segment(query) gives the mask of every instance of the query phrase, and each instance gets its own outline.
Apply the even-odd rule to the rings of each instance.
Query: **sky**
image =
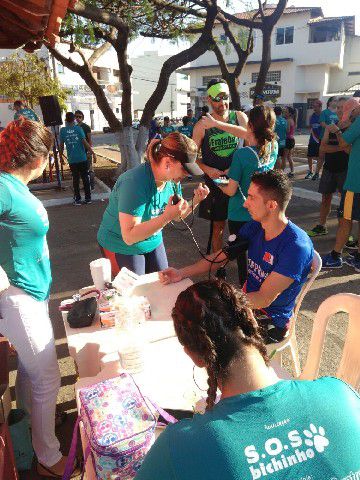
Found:
[[[360,35],[360,0],[288,0],[288,6],[306,7],[308,6],[321,7],[325,16],[346,16],[355,15],[356,34]],[[129,53],[131,57],[139,55],[146,50],[156,50],[160,51],[162,55],[167,55],[176,53],[178,51],[178,47],[165,40],[156,40],[155,42],[150,39],[140,38],[129,44]],[[233,8],[238,5],[240,10],[241,3],[236,0],[233,0]],[[268,3],[276,3],[278,2],[269,0]],[[226,10],[231,12],[231,8],[227,8]],[[220,0],[219,4],[224,3]]]

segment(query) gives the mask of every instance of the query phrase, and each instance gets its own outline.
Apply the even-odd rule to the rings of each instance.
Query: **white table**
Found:
[[[74,360],[77,366],[79,377],[92,377],[98,374],[101,368],[100,363],[103,356],[118,351],[118,342],[114,328],[102,328],[99,321],[86,328],[71,328],[66,320],[67,316],[67,312],[62,312],[69,350],[70,355]],[[175,334],[171,317],[171,312],[179,293],[192,284],[191,279],[185,279],[178,283],[167,285],[163,285],[159,282],[157,273],[152,273],[140,277],[139,284],[133,288],[132,295],[141,296],[146,296],[149,300],[151,306],[152,318],[145,323],[145,337],[150,344],[168,338],[174,337]]]

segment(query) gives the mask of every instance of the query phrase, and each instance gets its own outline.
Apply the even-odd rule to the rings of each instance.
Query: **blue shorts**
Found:
[[[351,220],[360,221],[360,193],[356,193],[349,191],[344,190],[341,197],[340,205],[338,211],[338,216],[347,220]]]

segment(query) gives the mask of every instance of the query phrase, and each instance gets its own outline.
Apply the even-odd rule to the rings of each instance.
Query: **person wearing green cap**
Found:
[[[213,181],[227,174],[234,152],[244,144],[240,136],[216,127],[209,128],[204,124],[205,116],[196,123],[193,132],[193,139],[201,151],[201,159],[197,161],[205,176],[205,183],[210,188],[210,193],[205,201],[199,207],[199,217],[212,221],[212,235],[211,242],[212,250],[216,251],[222,248],[224,230],[228,211],[228,198]],[[229,111],[229,88],[224,79],[214,79],[209,82],[207,88],[208,100],[212,117],[224,125],[242,127],[246,133],[247,117],[242,111]],[[218,276],[224,276],[225,272],[220,271]]]

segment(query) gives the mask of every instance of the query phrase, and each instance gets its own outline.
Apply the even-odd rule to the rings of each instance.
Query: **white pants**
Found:
[[[16,396],[18,405],[25,409],[31,415],[32,437],[33,447],[39,462],[47,466],[52,466],[62,458],[59,442],[55,435],[55,412],[57,396],[60,386],[60,373],[56,353],[52,327],[48,312],[48,302],[36,300],[22,290],[11,285],[9,288],[0,294],[0,333],[9,339],[17,350],[19,362],[16,383]]]

